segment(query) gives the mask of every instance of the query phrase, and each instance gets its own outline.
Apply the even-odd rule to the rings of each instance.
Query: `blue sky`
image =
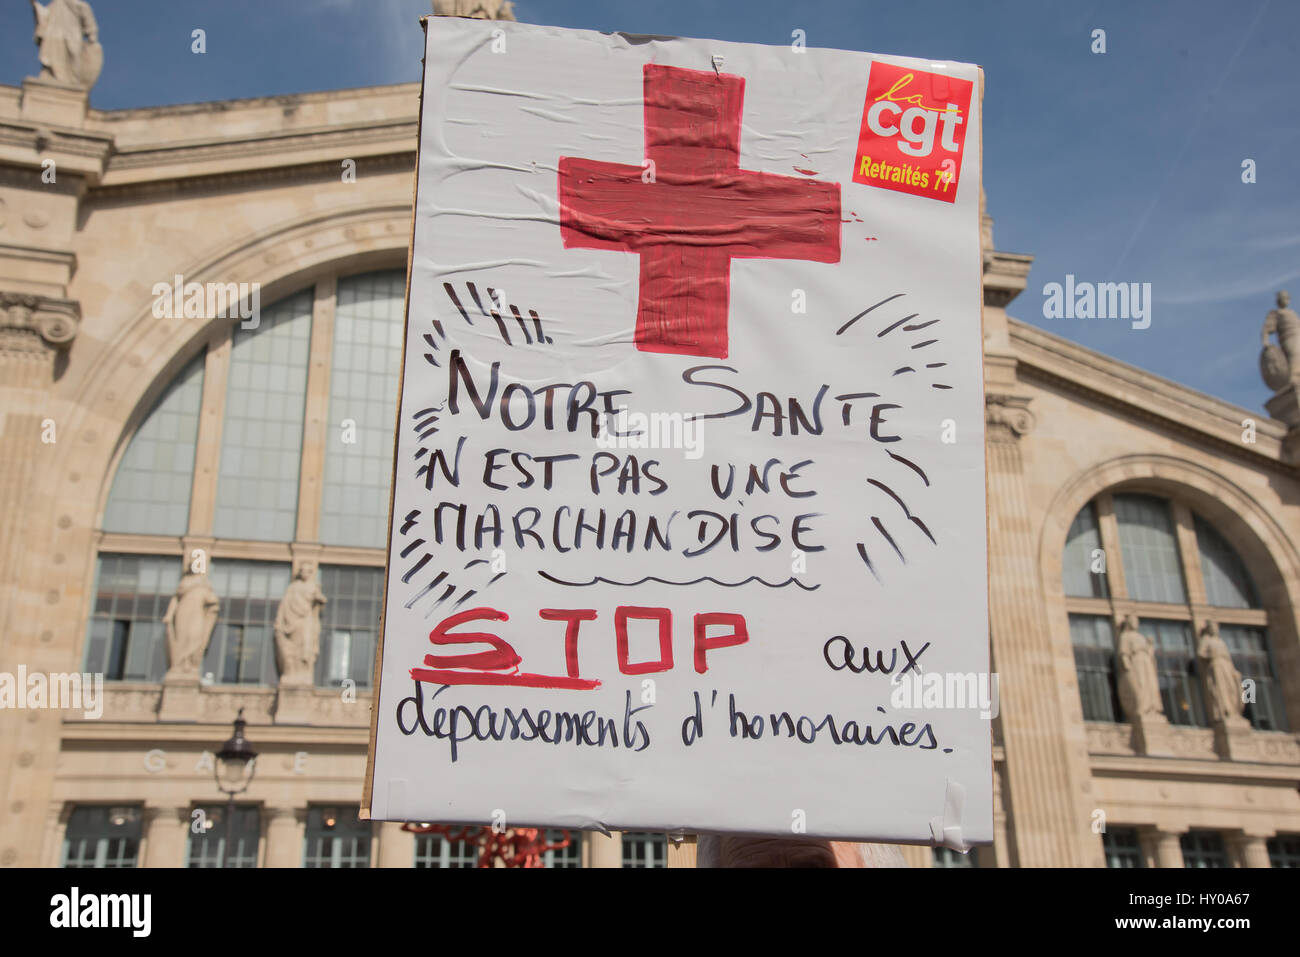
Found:
[[[746,0],[517,0],[517,16],[530,23],[787,45],[794,29],[804,30],[809,45],[973,62],[985,67],[985,181],[998,249],[1036,255],[1029,287],[1010,308],[1011,315],[1168,378],[1257,410],[1268,394],[1258,375],[1259,328],[1278,288],[1300,295],[1300,8],[1294,0],[1081,0],[926,0],[827,0],[817,3]],[[429,0],[99,0],[94,6],[107,60],[91,104],[105,110],[419,80],[422,34],[416,20],[432,8]],[[1134,330],[1124,321],[1042,318],[1042,287],[1069,274],[1091,282],[1151,282],[1154,302],[1150,329]],[[0,8],[0,83],[16,85],[37,69],[28,4],[7,0]],[[192,29],[207,30],[207,54],[190,53]],[[1091,32],[1105,29],[1107,53],[1091,53]],[[1241,183],[1241,162],[1255,159],[1257,183]]]

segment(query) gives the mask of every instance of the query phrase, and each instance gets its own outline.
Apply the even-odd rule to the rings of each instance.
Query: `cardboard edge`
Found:
[[[411,223],[403,317],[403,331],[392,461],[393,482],[390,487],[390,496],[383,591],[384,599],[381,608],[380,624],[377,636],[372,686],[371,716],[366,768],[361,803],[358,816],[360,820],[371,820],[377,736],[381,699],[381,685],[391,565],[393,521],[404,392],[404,384],[410,316],[410,303],[414,245],[418,206],[418,195],[422,137],[423,105],[428,54],[428,21],[430,17],[426,15],[419,20],[424,36],[424,50],[418,107],[416,160],[413,178]]]
[[[986,648],[991,676],[993,664],[993,656],[991,626],[991,609],[993,598],[989,573],[991,553],[991,510],[990,506],[987,437],[987,418],[981,424],[981,441],[985,444],[984,459],[985,507],[986,513],[986,617],[984,625],[986,632]],[[987,385],[984,360],[984,346],[986,330],[984,313],[985,307],[983,280],[984,255],[981,205],[977,197],[976,205],[976,227],[980,238],[978,246],[980,252],[979,281],[980,339],[981,346],[980,365],[981,397],[987,396]],[[983,67],[977,64],[979,109],[980,113],[979,136],[979,177],[980,195],[983,196],[984,155],[983,150],[983,135],[985,118],[983,109],[985,78]],[[992,787],[997,770],[994,749],[993,720],[990,716],[988,732],[990,786],[995,794],[997,789]],[[996,810],[991,799],[992,831],[989,842],[981,842],[973,846],[992,847],[996,840]],[[980,413],[987,415],[983,408]]]
[[[390,489],[389,520],[384,582],[384,602],[382,607],[372,682],[373,692],[367,763],[359,819],[371,820],[378,720],[380,712],[380,683],[383,667],[389,576],[396,483]],[[407,344],[409,332],[411,281],[417,212],[423,117],[423,105],[428,53],[428,15],[419,19],[425,38],[425,54],[423,58],[417,129],[417,150],[412,192],[412,222],[408,255],[401,362],[393,451],[393,468],[395,477],[398,463]],[[978,197],[975,203],[980,266],[979,301],[981,355],[980,366],[981,395],[986,394],[983,348],[985,327],[984,314],[982,216]],[[980,120],[978,185],[983,193],[984,70],[977,65]],[[986,509],[986,589],[988,585],[987,571],[990,528],[988,467],[986,451],[984,474]],[[996,772],[993,750],[992,726],[990,722],[989,739],[989,766],[992,774]],[[992,664],[991,630],[986,616],[985,629],[990,668]],[[933,842],[884,839],[893,844],[913,844],[917,846],[933,846]],[[703,832],[690,827],[687,831],[692,836]],[[981,441],[986,441],[986,431],[981,423]],[[991,607],[991,590],[986,597],[986,607]],[[991,840],[974,846],[992,846],[995,841]],[[829,840],[856,840],[831,836]]]

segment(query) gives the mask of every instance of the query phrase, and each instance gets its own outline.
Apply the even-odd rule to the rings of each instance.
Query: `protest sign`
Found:
[[[992,840],[990,716],[997,710],[988,657],[979,213],[980,111],[977,67],[851,52],[622,35],[438,17],[429,21],[383,631],[366,802],[374,819],[816,835],[848,839],[973,844]]]

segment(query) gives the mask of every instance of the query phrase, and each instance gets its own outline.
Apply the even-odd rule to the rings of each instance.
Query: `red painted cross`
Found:
[[[563,246],[633,252],[640,255],[640,283],[635,345],[642,351],[726,358],[731,258],[797,259],[833,263],[840,260],[840,185],[739,169],[739,147],[744,88],[744,78],[646,63],[643,75],[645,155],[654,167],[639,167],[571,157],[559,158],[558,192]]]

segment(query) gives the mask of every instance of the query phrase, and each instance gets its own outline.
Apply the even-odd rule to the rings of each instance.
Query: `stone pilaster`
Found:
[[[402,830],[401,822],[380,822],[378,830],[377,867],[390,868],[410,868],[414,866],[416,834]]]
[[[49,296],[0,290],[0,433],[0,533],[0,670],[13,674],[21,664],[31,673],[65,671],[74,666],[48,621],[65,596],[57,581],[36,578],[31,556],[34,541],[43,539],[55,517],[34,508],[35,489],[50,478],[61,443],[76,441],[69,421],[50,394],[79,325],[79,310],[75,302]],[[0,850],[0,866],[38,866],[44,834],[44,801],[48,799],[61,736],[62,715],[56,711],[0,712],[0,766],[7,770],[0,798],[9,818]]]
[[[1153,852],[1154,866],[1164,868],[1181,868],[1185,866],[1180,842],[1181,836],[1186,831],[1163,827],[1143,831],[1144,846],[1149,845]]]
[[[70,512],[49,494],[62,478],[55,473],[70,443],[91,441],[73,427],[80,412],[58,391],[79,329],[81,312],[76,293],[70,289],[77,266],[76,241],[80,226],[80,202],[88,187],[98,183],[113,145],[112,135],[85,129],[88,91],[29,77],[14,107],[3,109],[6,134],[0,173],[0,503],[0,657],[0,670],[13,672],[20,663],[33,673],[79,669],[75,605],[81,599],[73,582],[81,577],[80,553],[65,544],[75,533]],[[45,804],[50,800],[62,733],[62,713],[47,710],[0,715],[0,767],[5,768],[0,804],[8,812],[0,836],[0,865],[38,866],[46,837]]]
[[[303,866],[306,825],[306,812],[300,809],[285,807],[266,808],[267,823],[266,830],[266,849],[264,866],[270,868],[299,868]]]
[[[143,867],[183,867],[185,863],[186,844],[188,840],[191,816],[189,807],[146,807],[145,812],[145,841]]]
[[[1227,839],[1233,859],[1234,866],[1246,868],[1268,868],[1272,867],[1267,848],[1267,837],[1261,834],[1243,831],[1227,835]]]
[[[1096,851],[1089,828],[1090,818],[1083,787],[1090,784],[1084,744],[1074,754],[1056,691],[1064,685],[1051,645],[1040,582],[1036,533],[1028,509],[1020,440],[1035,424],[1026,399],[1007,394],[989,394],[986,403],[989,524],[990,625],[1002,687],[1001,727],[1006,758],[1003,800],[1008,810],[1016,864],[1023,866],[1086,866],[1096,863]]]
[[[613,832],[608,836],[594,831],[587,833],[587,839],[585,843],[587,858],[583,866],[594,868],[622,868],[622,837],[620,832]]]

